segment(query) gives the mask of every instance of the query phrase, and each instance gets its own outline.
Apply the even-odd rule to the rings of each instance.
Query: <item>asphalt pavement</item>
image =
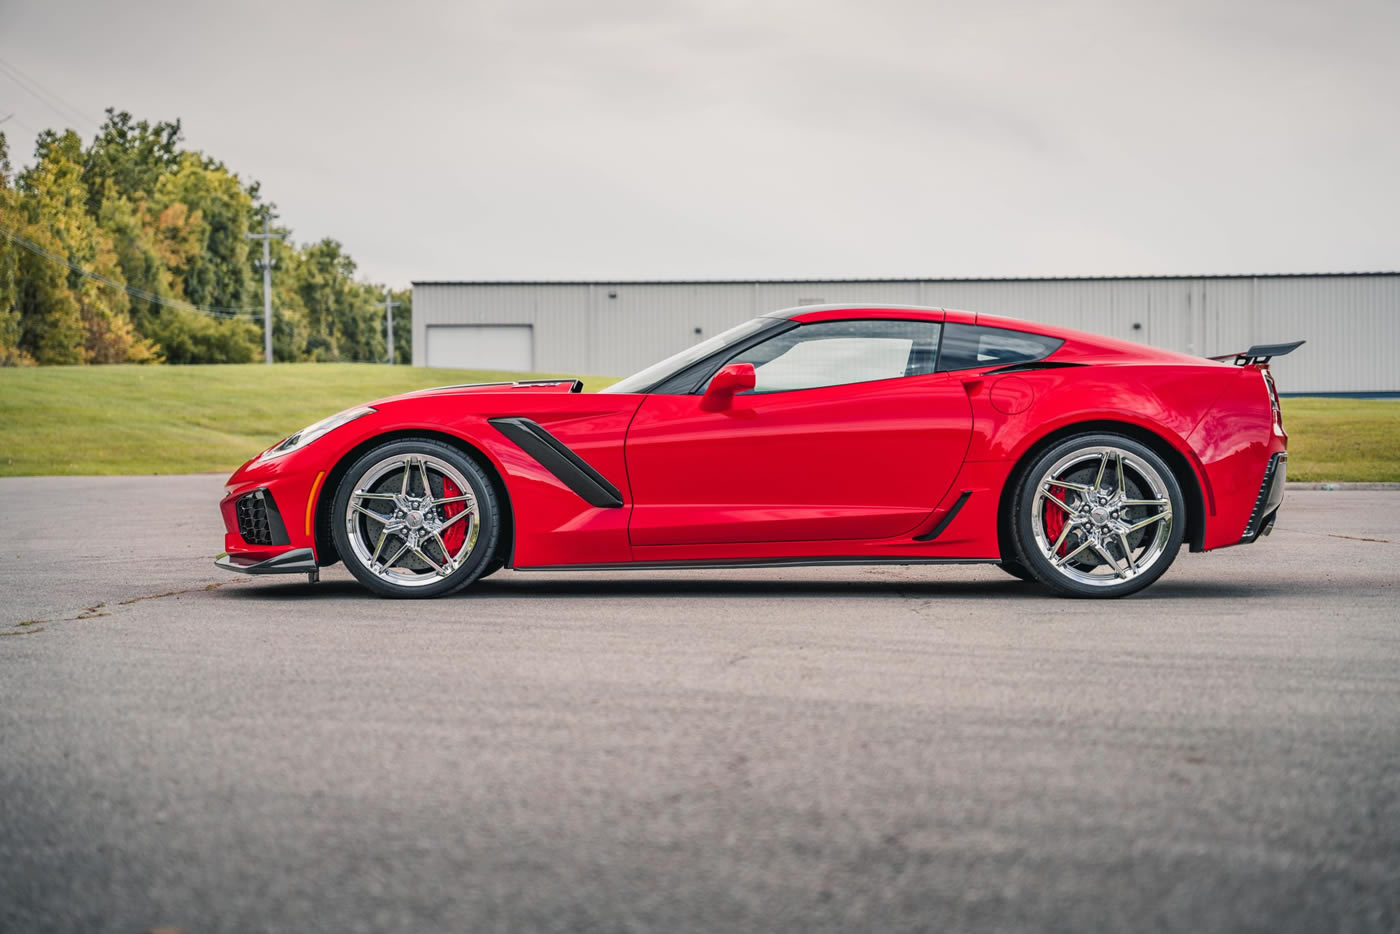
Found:
[[[1400,911],[1400,492],[1290,491],[1274,535],[1252,546],[1181,557],[1165,578],[1141,595],[1111,603],[1054,599],[987,566],[497,575],[455,598],[400,602],[373,598],[337,567],[315,586],[298,579],[249,579],[219,572],[221,476],[0,479],[0,931],[281,931],[1397,931]]]

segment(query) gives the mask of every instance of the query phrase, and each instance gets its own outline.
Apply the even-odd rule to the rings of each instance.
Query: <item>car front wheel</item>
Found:
[[[1181,488],[1171,469],[1155,451],[1133,439],[1118,434],[1096,433],[1070,437],[1047,450],[1022,473],[1013,507],[1013,531],[1018,563],[1054,592],[1065,596],[1118,597],[1139,591],[1159,578],[1173,562],[1184,536],[1184,502]]]
[[[391,597],[431,597],[458,591],[479,577],[491,564],[500,536],[500,513],[491,483],[474,460],[449,445],[427,439],[408,439],[387,443],[364,454],[347,471],[338,488],[333,507],[332,529],[337,548],[351,573],[374,592]]]

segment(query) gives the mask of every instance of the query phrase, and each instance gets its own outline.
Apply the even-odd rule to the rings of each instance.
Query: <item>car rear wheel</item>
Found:
[[[337,549],[351,573],[374,592],[391,597],[432,597],[459,591],[483,574],[493,559],[500,536],[500,514],[491,484],[480,467],[458,449],[430,439],[406,439],[382,445],[361,456],[347,471],[338,488],[333,508],[332,529]]]
[[[1012,526],[1017,562],[1058,595],[1113,598],[1138,592],[1159,578],[1174,560],[1184,536],[1184,500],[1179,483],[1168,465],[1150,448],[1133,439],[1118,434],[1098,433],[1069,437],[1043,453],[1021,475],[1013,508]]]

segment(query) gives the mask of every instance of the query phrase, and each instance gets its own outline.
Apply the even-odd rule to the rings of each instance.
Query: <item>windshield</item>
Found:
[[[630,376],[602,390],[605,393],[626,393],[645,392],[682,370],[729,345],[761,330],[779,323],[782,319],[762,317],[747,321],[677,353]]]

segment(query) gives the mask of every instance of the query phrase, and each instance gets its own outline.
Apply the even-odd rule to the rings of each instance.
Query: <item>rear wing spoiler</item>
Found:
[[[1248,350],[1238,353],[1215,356],[1208,359],[1219,361],[1231,361],[1238,366],[1245,366],[1255,364],[1267,364],[1273,357],[1285,355],[1292,352],[1307,341],[1300,340],[1294,342],[1251,346]]]

